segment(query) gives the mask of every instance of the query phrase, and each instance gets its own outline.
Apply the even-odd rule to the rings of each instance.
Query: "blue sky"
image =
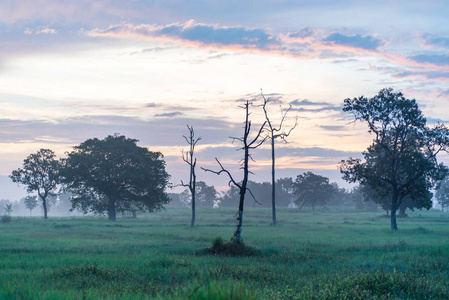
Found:
[[[164,153],[173,182],[187,178],[188,168],[181,160],[181,149],[188,149],[182,136],[187,134],[186,124],[194,126],[197,135],[202,137],[197,153],[199,166],[213,168],[215,155],[229,168],[237,171],[240,154],[228,136],[240,136],[244,112],[238,107],[242,100],[248,99],[260,104],[260,90],[278,102],[269,109],[273,119],[280,118],[279,105],[285,108],[292,106],[286,125],[291,127],[297,115],[299,124],[289,139],[289,144],[278,143],[278,177],[295,176],[308,170],[325,175],[342,184],[337,167],[339,161],[363,151],[371,141],[364,124],[351,124],[351,116],[343,113],[341,107],[344,99],[361,96],[373,96],[383,87],[392,87],[417,101],[430,123],[446,122],[449,109],[449,25],[447,20],[449,5],[446,1],[134,1],[96,0],[92,1],[3,0],[0,6],[0,175],[7,175],[20,166],[26,156],[43,148],[53,149],[61,156],[72,147],[89,138],[106,136],[117,132],[140,140],[140,145]],[[269,154],[267,146],[254,154],[255,181],[269,181]],[[228,180],[200,173],[197,178],[222,188]],[[252,116],[254,123],[261,123],[263,115],[255,107]]]

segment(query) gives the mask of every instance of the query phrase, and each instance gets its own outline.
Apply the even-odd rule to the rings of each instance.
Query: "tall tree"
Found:
[[[251,122],[249,119],[250,114],[249,109],[250,104],[248,100],[243,107],[245,110],[244,132],[242,137],[230,137],[235,141],[239,141],[243,145],[240,149],[244,151],[244,156],[242,160],[243,180],[239,183],[235,181],[230,172],[226,170],[216,157],[216,160],[220,167],[220,171],[214,171],[209,169],[201,168],[207,172],[211,172],[219,175],[222,173],[226,173],[230,179],[229,184],[237,187],[239,191],[239,208],[238,206],[237,228],[234,234],[234,240],[241,245],[242,241],[241,235],[243,220],[243,214],[245,195],[247,190],[251,193],[247,186],[249,173],[249,160],[251,159],[250,150],[255,149],[262,145],[268,137],[262,137],[262,135],[266,122],[264,122],[257,132],[254,138],[250,138],[251,128]]]
[[[275,164],[275,139],[281,139],[287,142],[286,138],[289,136],[292,131],[297,125],[297,118],[295,124],[288,132],[283,131],[283,124],[287,114],[291,108],[291,106],[285,111],[281,108],[281,121],[277,127],[273,124],[268,115],[267,103],[274,101],[265,97],[262,92],[261,95],[264,101],[263,108],[270,138],[271,144],[271,159],[272,163],[271,170],[272,179],[271,183],[272,187],[271,195],[272,205],[272,224],[276,225],[277,222],[276,217],[276,187]]]
[[[31,217],[32,210],[37,207],[38,203],[37,197],[35,196],[27,196],[26,198],[25,196],[24,203],[25,207],[30,210],[30,215]]]
[[[448,172],[448,168],[437,162],[437,154],[441,151],[447,151],[449,144],[449,131],[444,125],[439,124],[433,128],[428,128],[424,117],[415,100],[406,99],[401,92],[395,92],[390,88],[383,89],[375,96],[369,99],[363,96],[358,98],[344,100],[344,111],[352,113],[356,121],[366,122],[369,128],[368,132],[374,135],[374,141],[363,154],[364,162],[358,158],[351,158],[341,161],[340,168],[344,179],[350,182],[359,182],[376,190],[382,196],[390,196],[391,212],[391,230],[397,230],[396,213],[405,197],[408,196],[420,206],[429,207],[425,202],[431,201],[428,197],[422,197],[445,177]]]
[[[116,134],[101,140],[96,138],[87,140],[74,148],[69,154],[61,171],[62,178],[66,190],[72,193],[72,209],[81,209],[85,214],[89,211],[100,214],[107,213],[109,220],[116,221],[116,211],[135,209],[143,211],[153,211],[161,209],[170,200],[165,192],[169,177],[165,170],[165,162],[160,152],[151,152],[147,148],[137,146],[138,140],[128,138]]]
[[[41,149],[35,154],[31,154],[23,161],[23,167],[13,171],[11,175],[9,176],[13,182],[19,183],[27,186],[28,193],[37,192],[39,197],[42,201],[44,212],[44,219],[47,219],[47,198],[52,192],[56,190],[57,186],[60,182],[60,178],[59,173],[61,165],[61,161],[57,159],[55,153],[49,149]]]
[[[201,140],[201,137],[195,139],[195,135],[194,131],[193,126],[186,125],[189,131],[189,137],[183,136],[190,147],[190,150],[186,152],[182,152],[182,159],[189,165],[190,169],[189,183],[185,184],[181,179],[181,185],[188,188],[191,194],[191,204],[192,212],[191,223],[191,227],[194,227],[195,222],[196,188],[196,178],[195,169],[197,160],[194,156],[195,147],[197,143]]]
[[[333,185],[329,183],[329,178],[309,172],[298,175],[293,185],[293,193],[295,197],[295,202],[299,207],[300,209],[304,207],[311,207],[314,211],[316,206],[323,206],[334,196],[338,193],[338,186],[337,188]]]

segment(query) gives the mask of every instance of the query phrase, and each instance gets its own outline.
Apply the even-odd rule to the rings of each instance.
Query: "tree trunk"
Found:
[[[274,142],[273,131],[272,133],[271,139],[272,155],[272,224],[275,225],[277,224],[276,217],[276,208],[275,189],[275,153]]]
[[[398,203],[398,194],[396,190],[394,190],[393,193],[392,197],[391,214],[390,218],[391,222],[391,230],[397,231],[398,229],[397,225],[396,214]]]
[[[137,212],[138,211],[134,210],[132,212],[132,218],[137,218]]]
[[[193,188],[191,192],[192,196],[192,214],[191,223],[191,227],[194,227],[195,223],[196,213],[195,214],[196,198],[196,185],[194,180],[193,187]]]
[[[44,220],[47,220],[48,218],[47,213],[48,209],[47,211],[46,195],[42,196],[43,195],[39,195],[42,200],[42,202],[44,210]]]
[[[116,221],[116,216],[115,201],[113,201],[110,197],[108,207],[108,220],[111,221]]]
[[[196,214],[196,176],[195,171],[196,159],[194,164],[193,162],[191,165],[190,183],[189,186],[191,192],[192,200],[192,213],[191,224],[191,228],[193,228],[195,224]],[[193,159],[193,148],[191,148],[191,162]]]

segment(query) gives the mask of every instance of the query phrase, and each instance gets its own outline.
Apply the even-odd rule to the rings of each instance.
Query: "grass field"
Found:
[[[13,217],[11,223],[0,224],[0,299],[307,299],[449,299],[449,214],[434,211],[410,212],[410,217],[398,220],[399,232],[390,231],[389,219],[374,213],[301,212],[294,209],[278,209],[278,226],[270,225],[271,210],[267,209],[247,209],[245,213],[243,235],[244,242],[260,249],[261,254],[248,257],[228,257],[208,255],[195,255],[194,251],[211,245],[217,236],[227,240],[233,235],[235,220],[234,209],[198,209],[197,214],[197,227],[190,229],[190,209],[170,208],[164,212],[141,216],[137,219],[120,219],[116,222],[110,222],[105,218],[55,218],[50,215],[49,219]]]

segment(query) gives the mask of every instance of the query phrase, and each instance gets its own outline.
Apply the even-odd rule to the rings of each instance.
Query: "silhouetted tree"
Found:
[[[287,207],[292,204],[293,204],[293,179],[290,177],[284,177],[286,178],[281,178],[276,181],[276,206],[279,207]]]
[[[266,137],[261,137],[266,121],[259,129],[255,137],[251,139],[250,137],[251,129],[251,122],[249,119],[249,108],[250,104],[247,100],[246,103],[243,107],[245,110],[244,132],[242,137],[230,137],[235,141],[240,141],[243,145],[240,149],[244,151],[244,156],[242,160],[243,178],[241,183],[236,182],[229,171],[225,169],[218,159],[216,157],[216,160],[220,167],[220,171],[214,171],[209,169],[201,168],[207,172],[211,172],[219,175],[222,173],[226,173],[230,179],[229,184],[237,187],[239,191],[239,204],[237,222],[238,220],[237,228],[234,234],[234,238],[237,243],[241,244],[242,240],[241,236],[243,220],[243,214],[245,195],[248,189],[247,185],[248,181],[249,169],[249,160],[251,159],[250,150],[257,148],[268,138]],[[253,197],[256,202],[257,200]]]
[[[390,196],[391,210],[391,230],[397,230],[396,212],[401,205],[403,199],[408,196],[421,207],[430,207],[429,198],[425,196],[429,190],[445,177],[448,172],[448,168],[438,163],[436,156],[440,151],[446,151],[449,144],[449,131],[444,125],[440,124],[431,129],[426,126],[426,120],[414,99],[410,100],[405,98],[401,92],[395,93],[392,88],[382,90],[374,97],[370,99],[363,97],[344,100],[343,111],[353,113],[356,121],[367,122],[370,134],[374,134],[374,141],[363,154],[364,162],[356,157],[341,161],[340,168],[344,179],[350,182],[359,182],[376,190],[382,197]]]
[[[446,208],[449,207],[449,178],[445,178],[442,182],[438,189],[436,191],[435,196],[438,202],[442,207],[443,212],[445,207]]]
[[[338,191],[335,186],[329,183],[329,178],[319,175],[317,175],[311,172],[307,172],[298,176],[293,184],[295,203],[300,209],[304,207],[311,207],[314,211],[316,206],[324,206],[331,198],[335,196]]]
[[[38,201],[36,196],[27,196],[26,198],[25,196],[24,203],[25,207],[30,210],[30,215],[31,217],[32,210],[38,206]]]
[[[13,171],[11,176],[9,176],[13,182],[19,183],[27,186],[27,191],[30,193],[37,191],[39,197],[42,201],[44,212],[44,219],[47,219],[47,197],[55,190],[60,182],[59,172],[61,165],[61,161],[57,159],[55,153],[49,149],[41,149],[35,154],[31,154],[23,161],[23,167]]]
[[[12,209],[12,204],[6,204],[5,207],[5,214],[9,216],[10,216],[13,210]]]
[[[271,190],[272,206],[272,224],[276,225],[277,222],[276,217],[276,193],[275,158],[275,139],[279,138],[287,142],[286,139],[297,125],[297,118],[294,126],[287,132],[283,131],[282,127],[287,114],[291,108],[291,106],[284,112],[281,106],[281,120],[278,127],[274,126],[268,115],[267,104],[273,100],[267,99],[261,92],[261,95],[264,101],[263,108],[265,116],[269,134],[271,142],[271,159],[272,163],[271,170],[272,179],[271,184],[272,192]]]
[[[196,144],[201,140],[201,137],[195,139],[194,128],[188,125],[187,126],[189,133],[189,137],[183,136],[190,147],[190,150],[186,152],[187,153],[182,152],[182,158],[190,167],[190,172],[189,183],[185,184],[181,179],[181,185],[188,188],[191,194],[191,204],[192,210],[191,227],[194,227],[195,221],[195,208],[196,202],[195,204],[196,192],[196,178],[195,169],[197,160],[194,157],[194,153]]]
[[[162,209],[164,204],[169,202],[165,189],[168,183],[169,176],[165,170],[165,162],[160,152],[151,152],[147,148],[137,146],[138,140],[128,138],[116,134],[101,140],[96,138],[87,140],[76,147],[69,153],[61,172],[65,190],[72,193],[72,209],[81,209],[85,214],[89,211],[100,214],[107,213],[109,220],[116,221],[116,211],[136,209],[143,211],[153,211]]]

